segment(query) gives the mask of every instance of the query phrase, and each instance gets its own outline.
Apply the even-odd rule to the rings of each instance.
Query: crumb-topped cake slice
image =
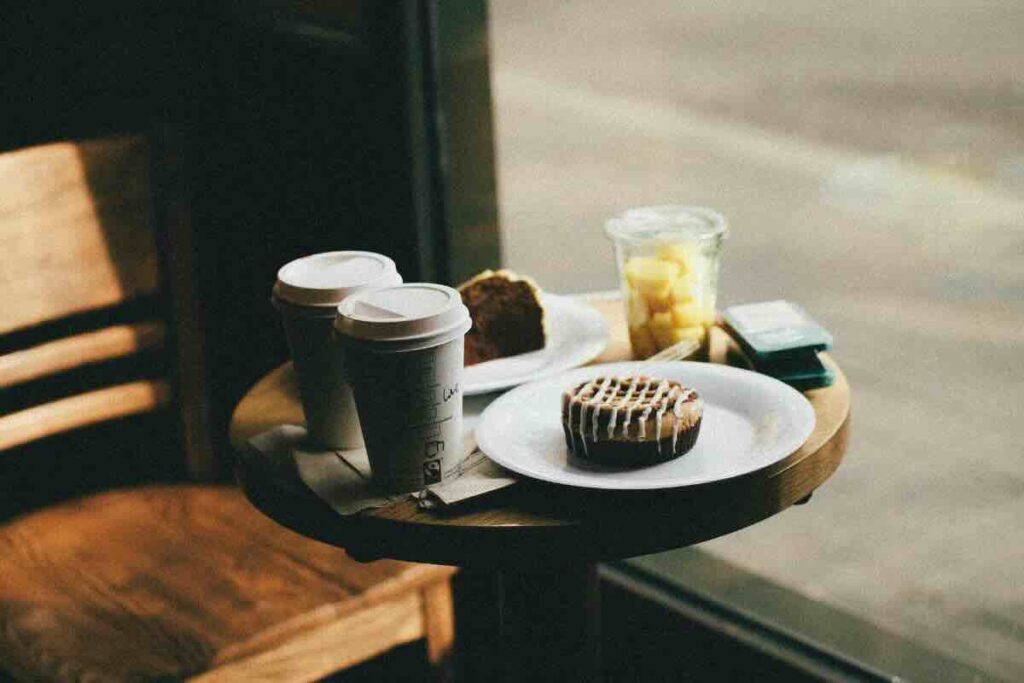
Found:
[[[562,393],[562,421],[567,447],[576,457],[599,463],[626,467],[648,465],[669,460],[688,452],[696,444],[703,413],[703,401],[695,391],[675,381],[642,376],[628,377],[601,377],[581,383]]]
[[[486,270],[459,286],[459,291],[472,319],[472,327],[465,337],[465,365],[469,366],[486,361],[543,349],[546,341],[545,324],[545,313],[538,288],[532,280],[508,270]]]

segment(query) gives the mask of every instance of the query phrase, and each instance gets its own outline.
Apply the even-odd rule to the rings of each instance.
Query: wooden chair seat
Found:
[[[200,674],[200,680],[312,680],[398,645],[426,636],[430,652],[441,652],[451,645],[450,568],[386,560],[359,564],[338,549],[294,535],[262,516],[231,486],[179,484],[115,490],[63,503],[15,519],[0,528],[0,668],[30,679],[91,680],[179,679]]]

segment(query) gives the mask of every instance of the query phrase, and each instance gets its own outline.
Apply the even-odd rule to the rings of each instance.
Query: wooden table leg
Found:
[[[503,571],[500,576],[501,643],[503,651],[503,673],[506,681],[556,680],[561,681],[600,681],[599,633],[599,592],[597,568],[595,564],[580,564],[538,571]]]

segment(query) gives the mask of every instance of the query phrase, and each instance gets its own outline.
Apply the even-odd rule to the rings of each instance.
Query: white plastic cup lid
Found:
[[[335,328],[347,337],[374,342],[400,342],[435,338],[439,339],[464,333],[469,327],[469,314],[458,291],[446,286],[430,283],[407,283],[358,293],[344,300],[338,308],[338,316],[335,321]]]
[[[605,230],[606,235],[615,241],[630,242],[641,242],[651,240],[672,240],[680,238],[702,242],[720,242],[728,236],[728,225],[726,220],[719,212],[706,207],[679,205],[660,205],[630,209],[606,222]]]
[[[356,291],[364,288],[399,284],[402,280],[392,259],[377,253],[360,251],[338,251],[321,253],[293,260],[280,268],[273,290],[274,298],[296,305],[334,307]]]

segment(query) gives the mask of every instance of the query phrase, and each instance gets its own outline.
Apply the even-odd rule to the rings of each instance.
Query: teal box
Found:
[[[799,350],[818,351],[832,349],[833,336],[795,304],[782,300],[732,306],[724,310],[723,319],[729,331],[755,364],[781,357]]]
[[[771,360],[755,363],[742,351],[735,350],[735,347],[731,347],[727,359],[730,363],[743,365],[756,372],[773,377],[801,391],[830,386],[835,382],[835,371],[822,361],[815,350],[802,349]]]

